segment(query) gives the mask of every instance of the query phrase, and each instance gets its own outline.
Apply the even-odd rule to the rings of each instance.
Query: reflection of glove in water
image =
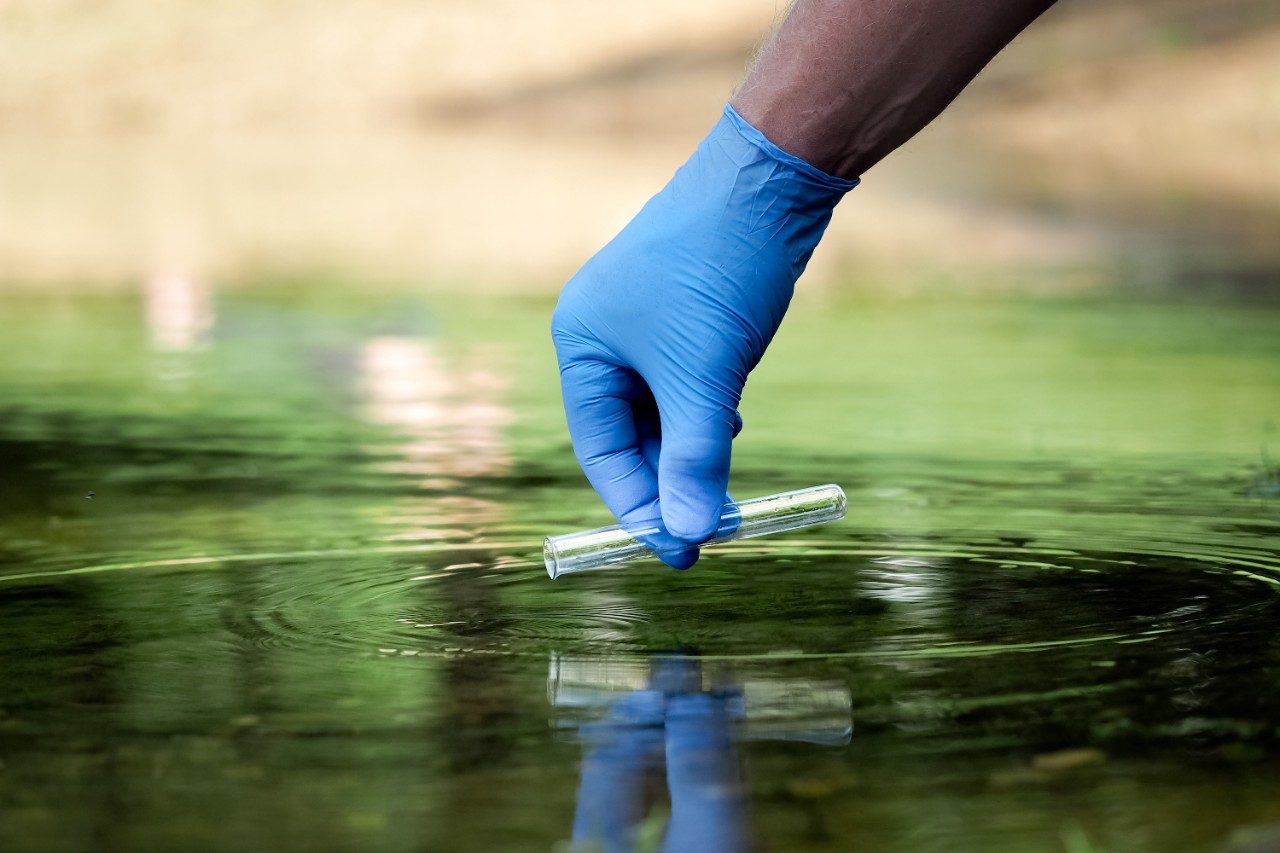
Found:
[[[576,454],[592,484],[621,523],[659,517],[677,541],[659,547],[686,546],[662,557],[679,569],[696,560],[696,546],[714,532],[726,494],[732,439],[742,426],[736,410],[747,376],[762,356],[785,313],[796,281],[828,224],[833,207],[856,182],[834,178],[777,148],[727,106],[723,117],[671,181],[619,235],[585,265],[564,288],[553,320],[566,412]]]
[[[590,749],[584,758],[573,831],[574,851],[599,851],[603,853],[620,853],[633,849],[636,828],[644,816],[644,789],[646,768],[660,761],[662,756],[664,699],[661,693],[646,689],[629,694],[616,703],[605,720],[583,729],[583,735]]]
[[[667,778],[672,810],[664,847],[667,853],[686,851],[744,851],[748,849],[742,787],[731,736],[728,696],[724,694],[693,694],[673,697],[668,704],[665,731]]]
[[[665,762],[671,812],[663,846],[665,852],[712,851],[731,853],[748,849],[743,793],[732,736],[731,705],[739,693],[722,691],[703,693],[697,680],[699,671],[686,661],[676,659],[655,667],[652,688],[631,692],[614,703],[605,719],[580,729],[588,750],[584,756],[573,830],[574,852],[628,853],[635,849],[637,830],[648,812],[645,793],[646,776]]]

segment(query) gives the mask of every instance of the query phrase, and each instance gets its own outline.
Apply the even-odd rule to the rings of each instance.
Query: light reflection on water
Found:
[[[211,292],[207,282],[194,276],[173,272],[158,272],[147,280],[144,291],[146,307],[146,322],[153,346],[161,351],[180,352],[192,350],[207,344],[207,337],[215,321]]]
[[[440,539],[459,529],[473,529],[500,520],[503,514],[497,502],[466,496],[460,488],[467,478],[502,476],[512,463],[501,432],[511,420],[511,412],[498,401],[505,383],[493,370],[471,368],[451,369],[427,341],[403,336],[377,336],[362,343],[359,355],[359,369],[365,400],[361,415],[372,424],[389,429],[393,443],[383,442],[373,450],[392,456],[377,469],[393,475],[409,475],[420,488],[444,494],[407,500],[383,521],[394,529],[385,537],[393,542]]]
[[[437,324],[419,303],[353,308],[288,297],[213,296],[65,303],[10,300],[13,334],[0,345],[0,607],[0,830],[33,846],[334,846],[485,849],[571,846],[576,827],[705,839],[720,850],[750,843],[778,849],[1058,849],[1069,825],[1107,849],[1170,850],[1216,845],[1240,825],[1278,823],[1280,734],[1280,529],[1265,455],[1280,368],[1271,318],[1194,305],[1161,309],[1161,326],[1116,321],[1112,304],[989,305],[993,324],[977,330],[913,304],[798,311],[754,395],[735,475],[744,493],[770,493],[808,482],[841,481],[851,497],[848,521],[810,533],[725,546],[685,574],[650,565],[548,584],[537,554],[541,534],[604,521],[567,451],[551,363],[506,356],[546,346],[541,302],[496,318],[474,303],[440,306]],[[808,346],[871,311],[887,352],[923,351],[930,358],[863,371],[837,363],[815,376]],[[1026,416],[1028,374],[1007,366],[1035,359],[1041,399],[1071,399],[1031,454],[992,424]],[[934,379],[938,364],[959,375],[990,368],[979,406]],[[153,370],[155,350],[184,359],[182,394]],[[1190,396],[1227,403],[1177,421]],[[1094,448],[1067,453],[1055,441],[1081,442],[1096,429]],[[28,328],[54,343],[36,358]],[[1122,369],[1095,373],[1118,350]],[[1118,326],[1147,342],[1134,350]],[[807,418],[818,396],[825,419]]]

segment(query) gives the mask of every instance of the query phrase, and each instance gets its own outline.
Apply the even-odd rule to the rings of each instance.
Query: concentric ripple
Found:
[[[1075,533],[983,534],[964,537],[878,537],[832,532],[731,544],[708,550],[696,568],[679,574],[652,563],[549,582],[526,537],[484,542],[385,543],[359,547],[179,557],[44,568],[0,577],[0,592],[37,584],[102,583],[117,587],[188,584],[194,575],[211,585],[197,600],[216,611],[216,629],[233,645],[310,653],[328,649],[375,656],[432,657],[476,654],[543,658],[549,651],[634,654],[679,649],[721,659],[922,659],[1190,641],[1192,635],[1223,631],[1246,638],[1280,613],[1280,555],[1272,547],[1273,524],[1256,518],[1244,536],[1238,520],[1221,519],[1172,531],[1162,540],[1115,524],[1090,536],[1088,548],[1067,547]]]
[[[329,560],[272,558],[253,568],[241,562],[235,571],[253,575],[253,596],[223,605],[220,620],[235,642],[305,651],[329,647],[385,656],[497,655],[542,657],[550,650],[641,653],[681,648],[710,657],[748,659],[928,658],[1026,653],[1050,649],[1181,641],[1194,634],[1226,628],[1242,630],[1280,612],[1280,559],[1262,552],[1221,551],[1187,555],[1153,545],[1144,550],[1074,551],[1029,543],[892,543],[810,538],[731,546],[708,552],[697,568],[681,575],[654,565],[549,583],[535,559],[515,559],[476,549],[462,561],[425,567],[399,554]]]

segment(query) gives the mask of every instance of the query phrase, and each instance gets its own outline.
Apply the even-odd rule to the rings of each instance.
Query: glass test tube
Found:
[[[725,505],[716,534],[701,547],[735,540],[784,532],[843,519],[847,511],[847,497],[838,485],[828,484]],[[653,555],[656,549],[644,543],[644,539],[669,539],[659,519],[612,526],[547,538],[544,542],[544,561],[549,576],[554,579],[561,575],[609,568],[623,563]]]

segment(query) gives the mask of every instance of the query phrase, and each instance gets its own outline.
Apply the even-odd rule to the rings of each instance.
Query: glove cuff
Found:
[[[739,135],[772,159],[788,166],[823,189],[839,192],[842,195],[859,185],[860,179],[846,179],[831,175],[802,159],[785,151],[766,138],[764,134],[744,119],[729,103],[725,105],[723,116]]]

